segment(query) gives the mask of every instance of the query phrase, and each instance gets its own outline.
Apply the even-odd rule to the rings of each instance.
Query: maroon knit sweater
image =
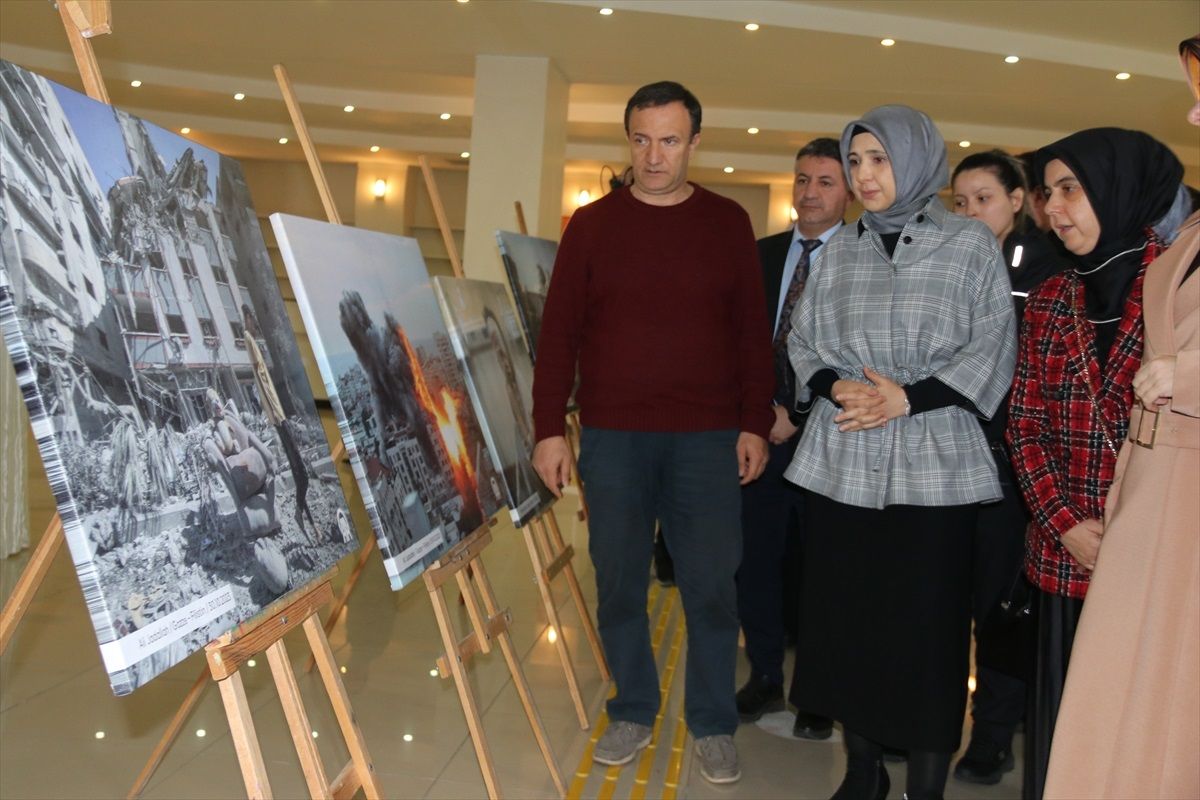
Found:
[[[734,202],[694,185],[690,198],[674,206],[655,206],[638,201],[626,187],[577,210],[563,236],[554,267],[538,343],[533,393],[536,436],[539,440],[564,433],[564,416],[578,361],[580,381],[577,397],[584,426],[622,430],[673,432],[737,429],[767,437],[772,424],[773,364],[761,274],[753,232],[746,212]]]

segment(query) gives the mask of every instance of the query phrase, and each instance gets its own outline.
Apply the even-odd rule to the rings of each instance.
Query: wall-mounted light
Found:
[[[576,198],[577,208],[587,204],[591,201],[591,196],[589,190],[584,189],[580,190]]]
[[[376,179],[373,185],[373,191],[372,189],[373,196],[377,199],[382,199],[386,197],[388,186],[386,179]]]

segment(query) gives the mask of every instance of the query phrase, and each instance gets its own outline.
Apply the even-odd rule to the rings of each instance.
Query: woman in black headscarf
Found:
[[[1101,127],[1076,133],[1038,151],[1037,163],[1043,174],[1051,226],[1071,255],[1073,268],[1051,278],[1030,295],[1023,322],[1021,345],[1011,399],[1008,433],[1016,476],[1033,517],[1027,534],[1026,573],[1035,586],[1038,623],[1036,668],[1030,688],[1026,733],[1024,798],[1041,799],[1051,739],[1076,626],[1100,546],[1104,498],[1112,480],[1119,446],[1127,434],[1134,379],[1143,349],[1142,284],[1146,265],[1156,257],[1162,244],[1151,228],[1171,207],[1183,174],[1180,162],[1165,146],[1145,133]]]

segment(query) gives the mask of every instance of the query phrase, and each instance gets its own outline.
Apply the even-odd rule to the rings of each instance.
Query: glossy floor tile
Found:
[[[809,742],[774,735],[755,725],[743,725],[737,735],[744,777],[731,786],[711,786],[701,776],[682,722],[686,630],[676,590],[652,585],[647,608],[665,697],[652,748],[625,768],[611,769],[590,762],[590,745],[603,722],[603,703],[611,688],[601,677],[564,580],[554,590],[566,647],[592,728],[581,728],[521,533],[501,521],[483,558],[500,606],[513,612],[511,639],[536,703],[549,745],[570,797],[827,798],[838,784],[845,761],[840,742]],[[185,694],[206,665],[198,654],[125,698],[112,697],[75,575],[65,553],[60,553],[0,663],[0,798],[123,798]],[[430,674],[443,648],[427,592],[420,583],[392,593],[377,555],[372,555],[344,615],[328,636],[385,793],[395,798],[474,798],[487,796],[454,683]],[[558,795],[498,644],[491,653],[471,659],[468,680],[480,711],[501,790],[509,798],[551,798]],[[245,793],[218,691],[210,686],[143,794],[147,799],[244,797]],[[308,796],[264,654],[241,671],[276,798]],[[285,639],[327,774],[336,774],[349,757],[318,675],[304,672],[308,649],[303,635],[295,631]],[[575,520],[576,499],[569,495],[556,510],[564,537],[576,549],[575,565],[587,599],[594,609],[594,584],[587,552],[587,526]],[[997,786],[979,788],[949,780],[947,798],[1018,798],[1020,766]],[[31,470],[34,539],[50,519],[49,493],[36,458]],[[0,562],[0,596],[7,597],[29,553]],[[459,633],[470,630],[467,614],[452,583],[445,594]],[[369,530],[351,480],[343,475],[361,534]],[[892,798],[903,793],[904,764],[891,764]],[[338,590],[354,564],[345,560],[333,586]],[[741,658],[739,681],[747,668]]]

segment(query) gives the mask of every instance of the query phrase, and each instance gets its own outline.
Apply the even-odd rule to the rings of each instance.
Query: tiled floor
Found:
[[[675,589],[651,589],[650,614],[666,699],[653,752],[621,770],[593,766],[587,757],[592,736],[604,723],[601,713],[606,692],[564,584],[556,589],[567,641],[594,729],[580,730],[520,533],[501,522],[484,559],[500,604],[513,610],[513,640],[571,797],[826,798],[837,785],[845,762],[839,737],[819,744],[777,736],[755,725],[742,726],[737,738],[743,766],[742,781],[722,788],[708,784],[699,775],[681,725],[684,658],[682,616]],[[112,697],[69,558],[60,554],[0,663],[0,798],[123,798],[204,662],[197,655],[125,698]],[[329,637],[387,797],[470,798],[487,796],[453,683],[430,675],[442,646],[428,596],[420,583],[391,593],[379,558],[373,555],[342,619]],[[499,650],[473,660],[469,672],[504,796],[526,798],[557,796]],[[218,692],[210,687],[145,791],[145,798],[233,798],[245,795]],[[243,674],[276,798],[308,796],[264,656]],[[316,674],[302,674],[307,647],[301,634],[286,639],[328,774],[334,775],[349,757]],[[556,511],[564,534],[578,554],[575,564],[590,603],[595,597],[587,551],[585,525],[575,520],[575,499],[569,496]],[[1014,798],[1019,796],[1018,770],[992,788],[948,782],[947,798]],[[35,463],[31,498],[35,525],[40,531],[51,515],[48,490]],[[6,597],[28,556],[0,560],[0,596]],[[468,623],[454,591],[446,594],[463,632]],[[901,796],[904,767],[892,764],[893,797]],[[334,583],[337,590],[353,563],[349,558]],[[347,473],[343,480],[361,511]]]

